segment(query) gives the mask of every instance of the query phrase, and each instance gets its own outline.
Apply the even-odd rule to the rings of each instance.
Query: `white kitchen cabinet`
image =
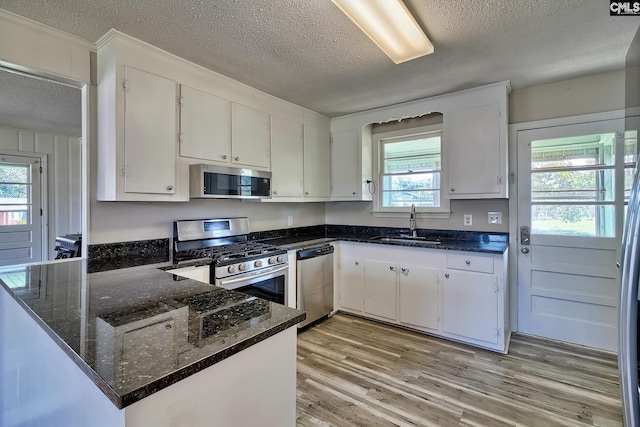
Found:
[[[305,124],[304,127],[304,197],[310,201],[325,201],[330,199],[330,134],[329,127],[322,128]]]
[[[443,322],[443,331],[464,338],[496,345],[502,332],[499,323],[499,295],[500,289],[496,275],[454,270],[445,270],[442,288]]]
[[[340,298],[338,306],[341,311],[356,314],[438,336],[505,353],[509,344],[507,268],[508,250],[503,254],[491,254],[363,243],[339,242],[339,280]]]
[[[210,283],[210,265],[199,265],[195,266],[191,266],[178,268],[166,271],[176,275],[182,277],[199,281],[205,283]]]
[[[180,105],[180,156],[184,157],[229,164],[231,160],[231,102],[227,100],[181,84]]]
[[[364,313],[392,320],[397,320],[397,282],[396,265],[389,262],[364,259],[364,289],[365,293],[364,304]]]
[[[506,123],[500,110],[500,104],[496,103],[449,111],[444,115],[445,131],[445,146],[448,153],[446,171],[448,171],[449,187],[448,196],[453,199],[460,198],[470,199],[477,198],[506,198],[507,167]]]
[[[271,164],[271,157],[270,146],[271,142],[270,125],[270,118],[269,114],[241,104],[236,103],[232,103],[232,155],[231,160],[232,164],[240,166],[249,166],[266,170],[270,170]]]
[[[271,162],[272,178],[272,199],[292,198],[299,199],[303,197],[304,164],[303,157],[303,124],[275,116],[271,116],[271,150],[272,158]]]
[[[439,292],[438,269],[430,267],[406,266],[399,266],[399,321],[403,324],[415,327],[438,330],[439,326],[439,309],[440,303]]]
[[[98,127],[97,199],[115,201],[188,201],[188,168],[178,164],[178,98],[178,86],[175,81],[145,69],[127,64],[129,48],[125,43],[114,36],[98,46]]]
[[[354,311],[361,312],[364,310],[364,264],[361,258],[355,258],[345,257],[340,259],[340,286],[339,307]]]
[[[372,170],[372,149],[371,126],[366,126],[361,129],[350,129],[332,132],[331,137],[331,200],[336,201],[360,200],[365,201],[371,201],[373,196],[368,181],[373,181]]]

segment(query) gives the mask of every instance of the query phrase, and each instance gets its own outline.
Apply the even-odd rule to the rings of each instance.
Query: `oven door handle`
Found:
[[[289,267],[287,264],[283,266],[260,274],[252,275],[240,275],[243,277],[239,277],[227,280],[225,279],[221,279],[218,286],[225,286],[235,284],[233,283],[248,282],[255,280],[253,279],[258,279],[272,275],[282,272],[287,271]]]

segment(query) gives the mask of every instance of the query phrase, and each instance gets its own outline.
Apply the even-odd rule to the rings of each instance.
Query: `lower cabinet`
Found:
[[[497,345],[500,335],[498,302],[499,292],[498,279],[496,275],[450,270],[445,270],[442,288],[443,320],[442,325],[444,332]]]
[[[422,248],[412,248],[374,244],[347,242],[340,242],[339,283],[339,307],[341,311],[355,314],[500,352],[506,353],[510,334],[508,324],[507,251],[503,254],[486,254]]]
[[[355,258],[345,257],[340,259],[340,306],[349,310],[360,312],[364,311],[364,265],[361,258]]]
[[[439,287],[438,274],[439,270],[436,268],[418,267],[401,267],[399,273],[399,321],[405,325],[437,330],[439,323]]]
[[[364,305],[364,312],[376,316],[392,320],[397,320],[397,282],[396,265],[382,261],[364,260],[364,288],[365,292]]]

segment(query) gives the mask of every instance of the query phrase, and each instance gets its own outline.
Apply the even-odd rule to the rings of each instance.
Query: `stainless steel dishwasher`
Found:
[[[322,245],[314,246],[300,249],[297,253],[297,308],[306,311],[307,316],[305,320],[297,325],[299,329],[327,315],[333,311],[333,256],[334,250],[333,246],[326,244]]]

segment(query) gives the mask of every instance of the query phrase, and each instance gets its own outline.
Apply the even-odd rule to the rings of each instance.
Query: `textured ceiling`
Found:
[[[625,54],[640,22],[637,17],[609,17],[608,2],[600,0],[404,0],[435,46],[435,54],[396,65],[347,19],[330,0],[52,0],[0,0],[1,8],[52,26],[94,42],[112,27],[182,57],[268,93],[330,116],[334,116],[435,95],[503,80],[511,80],[513,88],[528,86],[624,68]]]
[[[81,90],[67,86],[0,70],[0,126],[4,126],[77,136],[81,136]]]

